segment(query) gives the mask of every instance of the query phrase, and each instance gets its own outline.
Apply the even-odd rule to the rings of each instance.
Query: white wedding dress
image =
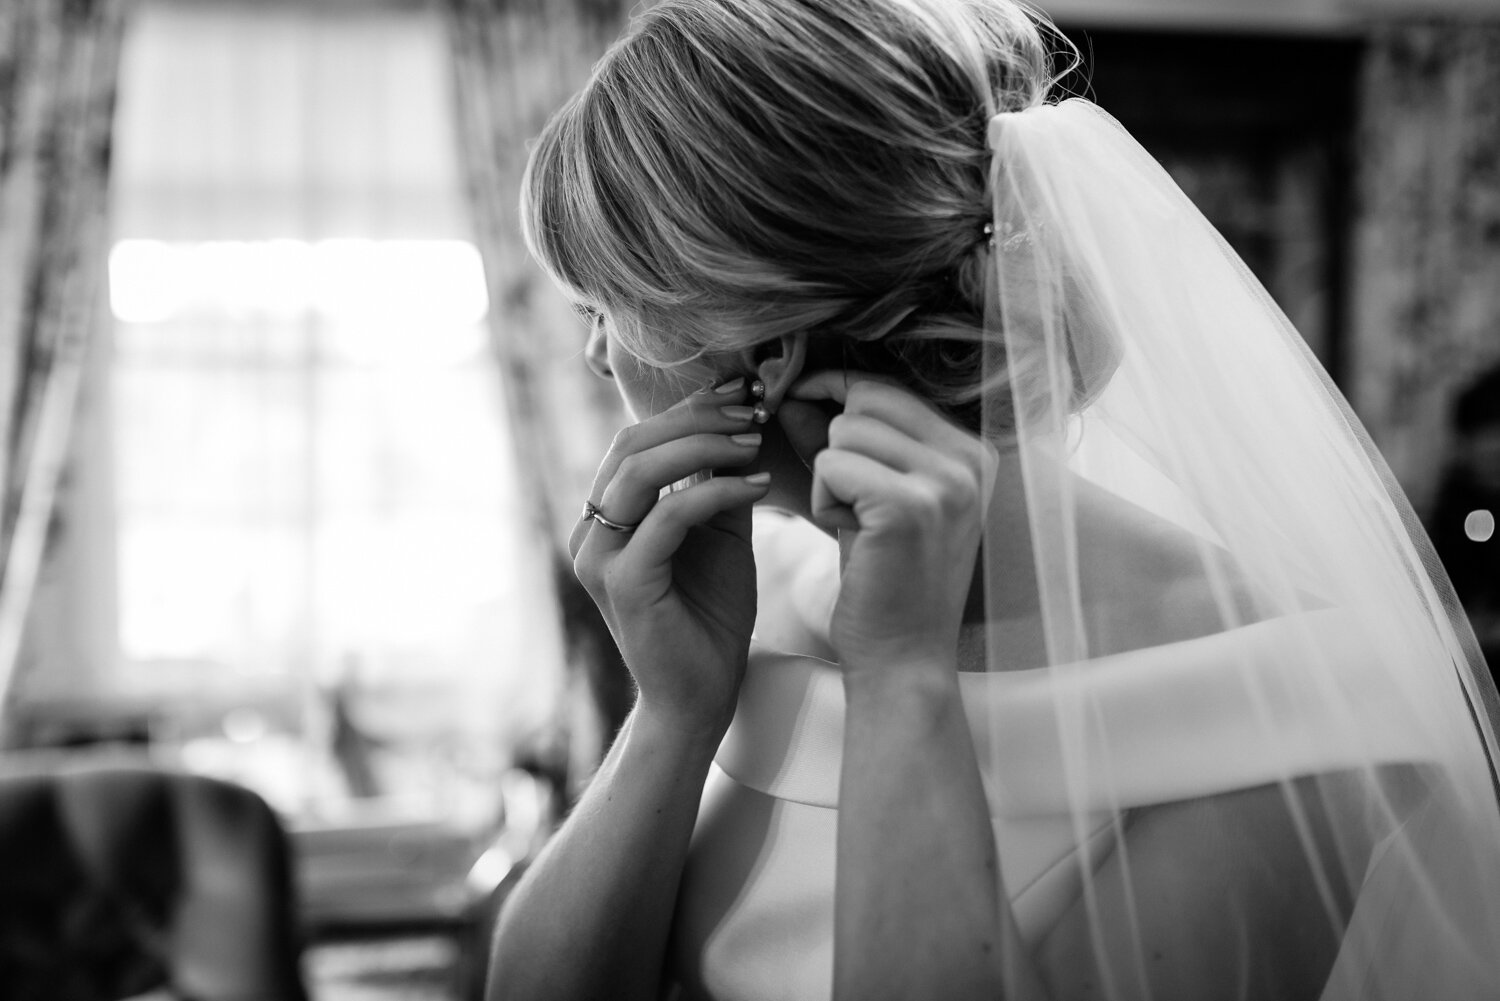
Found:
[[[1362,634],[1336,609],[1263,622],[1205,637],[1054,668],[960,675],[961,689],[986,788],[1003,876],[1023,939],[1035,943],[1080,899],[1083,879],[1113,852],[1124,811],[1372,764],[1369,746],[1352,746],[1339,734],[1381,732],[1381,763],[1420,763],[1443,752],[1427,746],[1423,726],[1388,688],[1361,674],[1376,659]],[[737,711],[707,781],[679,897],[670,961],[682,1001],[823,1001],[831,995],[837,804],[843,736],[843,688],[838,666],[804,652],[772,648],[759,640],[816,645],[836,593],[836,551],[807,534],[815,529],[757,519],[757,551],[762,583],[763,609]],[[1465,997],[1464,955],[1442,957],[1443,936],[1425,924],[1412,879],[1388,845],[1402,836],[1400,829],[1377,848],[1323,999],[1429,997],[1430,981],[1395,990],[1384,968],[1431,969],[1396,953],[1417,950],[1448,964],[1443,997]],[[1098,801],[1079,805],[1077,783],[1068,783],[1054,724],[1058,686],[1070,686],[1106,724],[1107,738],[1088,749],[1109,779],[1097,786]],[[1342,686],[1366,689],[1355,727],[1330,729],[1300,711],[1323,704],[1306,686],[1326,683],[1327,673],[1306,672],[1290,653],[1304,656],[1312,636]],[[1273,705],[1279,757],[1266,755],[1265,713],[1242,711],[1247,677]],[[1474,970],[1473,990],[1485,990],[1484,970]]]

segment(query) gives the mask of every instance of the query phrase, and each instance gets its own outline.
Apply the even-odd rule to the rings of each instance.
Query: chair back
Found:
[[[194,1001],[306,1001],[288,837],[275,812],[255,792],[224,781],[144,767],[112,766],[0,777],[0,982],[6,1001],[115,1001],[163,987]]]

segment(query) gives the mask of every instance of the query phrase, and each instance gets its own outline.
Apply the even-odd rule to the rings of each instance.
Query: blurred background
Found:
[[[618,31],[634,3],[602,0],[6,0],[0,12],[0,779],[49,777],[124,764],[232,782],[268,803],[288,845],[291,920],[314,998],[471,997],[483,975],[487,923],[495,904],[598,759],[630,697],[613,652],[559,555],[602,449],[621,420],[612,389],[584,371],[581,328],[520,246],[515,201],[527,143]],[[1426,526],[1492,660],[1500,633],[1500,375],[1500,12],[1500,0],[1060,0],[1046,8],[1086,57],[1066,85],[1109,109],[1169,169],[1287,312],[1364,423]],[[0,926],[0,982],[10,944]]]

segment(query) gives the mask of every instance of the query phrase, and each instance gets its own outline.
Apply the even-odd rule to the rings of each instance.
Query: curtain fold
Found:
[[[1500,19],[1400,19],[1371,25],[1360,88],[1361,117],[1356,158],[1360,170],[1355,248],[1355,342],[1352,346],[1353,398],[1377,443],[1419,511],[1427,508],[1439,475],[1451,399],[1476,373],[1500,360]]]
[[[553,111],[586,81],[590,68],[624,26],[626,5],[618,0],[448,0],[462,161],[489,291],[491,340],[499,361],[523,470],[530,476],[534,527],[562,546],[581,508],[600,454],[620,422],[620,408],[612,387],[587,373],[581,357],[585,334],[539,268],[529,260],[521,235],[518,200],[529,144]]]
[[[565,543],[587,496],[600,455],[624,420],[614,386],[591,375],[581,358],[586,334],[566,303],[525,251],[519,219],[519,194],[530,142],[553,112],[585,82],[591,67],[624,26],[628,5],[620,0],[448,0],[461,157],[489,293],[488,333],[497,358],[533,531],[548,539],[557,554],[549,582],[558,598],[567,657],[567,694],[560,703],[554,780],[575,795],[595,768],[633,698],[633,685],[597,612],[571,570]]]
[[[8,700],[29,602],[44,553],[58,485],[67,458],[70,429],[85,352],[100,323],[106,253],[106,209],[112,121],[126,0],[8,0],[0,6],[0,500],[0,692],[0,704]]]

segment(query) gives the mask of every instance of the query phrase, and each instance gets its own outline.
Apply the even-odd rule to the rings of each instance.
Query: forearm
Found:
[[[705,777],[717,742],[709,735],[691,736],[662,725],[637,707],[578,806],[507,900],[499,921],[489,999],[654,998],[658,992],[665,949],[681,873]]]
[[[862,999],[923,997],[1032,999],[1044,996],[1036,971],[1021,942],[1000,877],[991,824],[974,751],[955,678],[934,672],[924,675],[881,671],[848,676],[845,685],[848,707],[840,792],[836,907],[835,998]]]

